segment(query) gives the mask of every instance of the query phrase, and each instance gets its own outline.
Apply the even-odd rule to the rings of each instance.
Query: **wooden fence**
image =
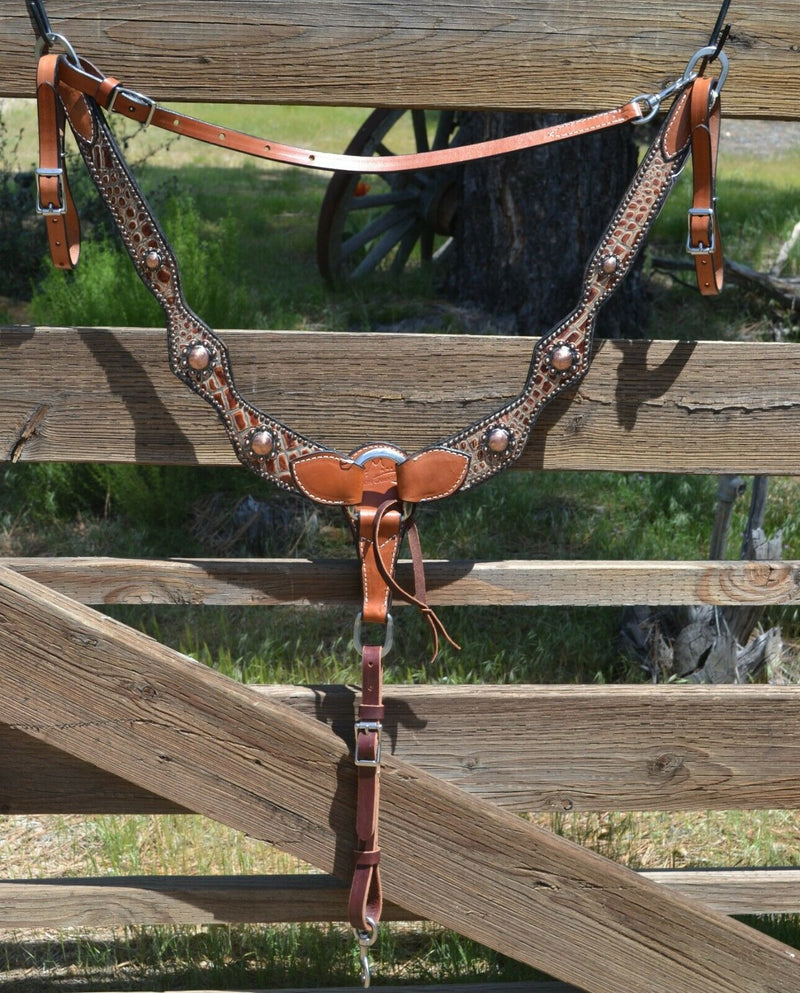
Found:
[[[800,870],[634,873],[521,819],[519,810],[677,810],[796,807],[800,801],[800,687],[523,687],[464,688],[389,687],[381,824],[390,917],[431,919],[592,993],[789,993],[800,991],[800,954],[726,916],[734,913],[800,911]],[[103,603],[315,604],[356,600],[353,564],[335,562],[195,560],[146,561],[42,558],[6,560],[0,567],[1,810],[8,813],[197,811],[297,855],[327,873],[314,878],[157,878],[7,881],[0,883],[0,928],[81,924],[340,919],[350,863],[354,778],[342,727],[353,721],[354,695],[350,688],[243,687],[91,609]],[[700,0],[653,4],[624,0],[612,6],[550,0],[460,3],[389,0],[240,0],[234,7],[219,0],[123,5],[102,0],[51,0],[50,16],[81,53],[155,98],[404,106],[596,110],[672,77],[705,38],[717,12]],[[758,343],[605,342],[577,395],[553,402],[536,430],[519,468],[794,474],[800,469],[800,345]],[[17,328],[1,329],[0,451],[7,460],[87,460],[219,465],[234,459],[214,414],[177,384],[166,366],[163,333],[126,328]],[[531,343],[514,339],[386,336],[383,363],[366,390],[348,360],[360,335],[225,332],[233,354],[247,354],[249,390],[256,403],[313,437],[346,450],[360,443],[378,401],[395,444],[417,448],[517,393]],[[798,603],[800,562],[432,562],[431,601],[444,604]],[[800,118],[800,5],[794,0],[765,5],[735,0],[726,111],[739,117]],[[22,0],[0,0],[0,95],[30,96],[33,40]]]

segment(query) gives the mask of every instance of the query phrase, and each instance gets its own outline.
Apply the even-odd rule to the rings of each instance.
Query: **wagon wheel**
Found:
[[[452,239],[453,221],[458,204],[457,167],[399,173],[367,174],[334,173],[327,188],[320,211],[317,236],[317,259],[322,276],[331,284],[361,277],[378,269],[399,274],[414,255],[424,264],[440,256]],[[372,112],[345,149],[347,154],[388,156],[413,151],[437,150],[457,143],[458,119],[453,111],[397,110],[380,109]]]

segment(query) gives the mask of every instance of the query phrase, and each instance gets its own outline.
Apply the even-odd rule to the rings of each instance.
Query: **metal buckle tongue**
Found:
[[[688,219],[689,229],[686,247],[686,252],[691,255],[704,255],[713,254],[716,250],[715,223],[715,207],[704,208],[692,207],[688,209]],[[708,230],[707,241],[700,240],[695,245],[692,229],[692,221],[693,217],[704,217],[708,219]]]

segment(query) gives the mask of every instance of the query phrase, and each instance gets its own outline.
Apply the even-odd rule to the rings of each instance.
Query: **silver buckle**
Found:
[[[378,721],[363,720],[355,722],[356,744],[354,759],[354,764],[359,767],[377,768],[381,764],[382,744],[381,740],[382,732],[382,724]],[[358,736],[360,732],[373,733],[377,734],[377,742],[375,759],[359,759],[358,754]]]
[[[117,96],[123,96],[124,98],[132,100],[146,107],[148,111],[145,121],[140,125],[144,128],[149,127],[157,107],[156,101],[132,89],[125,87],[121,84],[117,84],[112,90],[106,103],[106,109],[114,112],[121,113],[115,110],[113,105]]]
[[[63,179],[64,172],[63,168],[47,169],[49,168],[36,168],[37,182],[36,213],[43,216],[61,216],[67,214],[67,207],[64,196]],[[38,181],[40,177],[57,178],[57,197],[61,204],[61,207],[55,207],[51,201],[47,207],[43,206],[40,189]]]
[[[354,646],[358,654],[362,654],[363,650],[362,634],[361,632],[363,617],[363,612],[359,611],[356,616],[354,624],[353,637]],[[385,636],[382,648],[382,653],[384,657],[390,652],[393,642],[393,619],[391,614],[387,614]]]
[[[687,238],[686,250],[689,255],[705,255],[715,253],[716,247],[714,226],[715,210],[712,206],[711,208],[689,208],[688,215],[689,232]],[[709,244],[700,241],[699,246],[695,246],[692,241],[691,222],[692,217],[707,217],[709,221]]]

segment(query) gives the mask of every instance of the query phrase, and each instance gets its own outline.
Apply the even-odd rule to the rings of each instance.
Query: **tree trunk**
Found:
[[[578,301],[584,268],[636,170],[637,152],[630,125],[464,166],[460,208],[456,221],[456,235],[447,288],[459,301],[471,301],[486,312],[506,318],[504,325],[511,333],[540,335],[568,313]],[[639,261],[598,319],[598,333],[607,337],[642,337],[646,305]],[[479,141],[555,123],[564,117],[515,113],[466,114],[461,127],[464,141]]]

